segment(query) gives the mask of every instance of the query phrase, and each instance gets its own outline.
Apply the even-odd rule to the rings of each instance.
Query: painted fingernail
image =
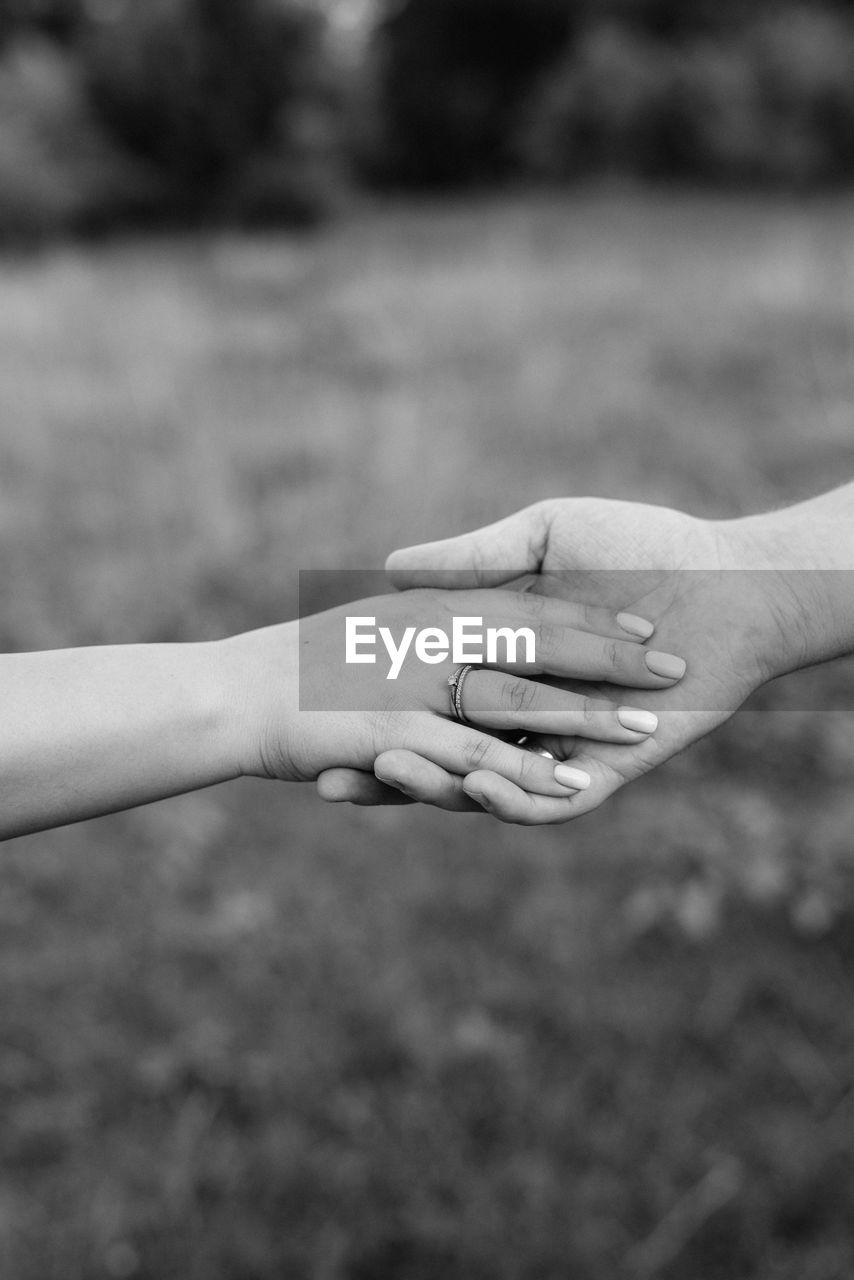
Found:
[[[688,666],[683,659],[674,655],[654,651],[650,651],[645,654],[645,659],[648,670],[653,674],[668,679],[682,679]]]
[[[586,772],[562,763],[555,766],[554,773],[555,780],[564,786],[578,790],[585,790],[590,787],[592,779]]]
[[[645,640],[651,636],[655,629],[654,624],[649,621],[631,613],[623,612],[617,614],[617,621],[623,630],[632,635]]]
[[[648,734],[654,733],[658,725],[658,717],[651,712],[630,707],[619,707],[617,713],[617,717],[621,725],[625,728],[639,733]]]

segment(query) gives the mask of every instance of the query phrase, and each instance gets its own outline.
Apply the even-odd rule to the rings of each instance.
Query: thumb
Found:
[[[463,535],[395,551],[386,560],[386,570],[393,584],[400,589],[423,587],[464,588],[496,586],[513,580],[524,574],[539,571],[548,543],[552,506],[542,501],[496,523]]]

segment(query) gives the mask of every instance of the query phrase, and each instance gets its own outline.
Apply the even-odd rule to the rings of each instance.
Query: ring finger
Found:
[[[516,676],[484,668],[473,668],[466,674],[461,691],[461,708],[467,721],[482,728],[508,730],[523,729],[543,735],[573,736],[618,743],[630,744],[645,740],[656,730],[658,722],[654,713],[635,707],[617,705],[605,699],[596,699]]]

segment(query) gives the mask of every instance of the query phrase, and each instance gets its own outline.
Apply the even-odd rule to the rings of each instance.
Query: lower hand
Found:
[[[468,722],[517,737],[524,731],[601,740],[627,745],[644,742],[654,724],[637,720],[647,697],[676,683],[685,666],[676,659],[675,674],[657,674],[655,658],[621,622],[618,609],[584,607],[562,599],[547,599],[515,591],[443,591],[421,589],[347,605],[289,624],[243,635],[229,641],[233,669],[243,671],[244,773],[291,780],[311,780],[338,764],[364,771],[388,751],[403,751],[449,778],[483,770],[523,792],[557,799],[586,784],[583,773],[527,751]],[[536,639],[535,662],[526,662],[524,653],[470,671],[464,684],[465,725],[452,719],[448,678],[459,666],[450,657],[405,661],[396,680],[387,679],[387,663],[349,665],[344,660],[345,617],[368,616],[399,640],[407,630],[440,629],[450,635],[454,617],[480,618],[484,627],[530,628]],[[560,685],[570,679],[632,687],[633,706]],[[543,684],[536,678],[544,675],[557,683]]]
[[[592,810],[621,786],[668,759],[728,719],[757,686],[798,664],[805,605],[746,539],[742,522],[710,522],[664,508],[595,499],[569,499],[541,503],[486,529],[455,539],[395,553],[387,565],[394,582],[404,587],[452,579],[461,586],[495,584],[523,570],[542,573],[539,589],[608,607],[617,604],[656,623],[656,646],[680,653],[688,661],[688,677],[670,690],[648,695],[644,703],[660,720],[656,733],[640,745],[585,744],[570,735],[548,743],[591,777],[591,787],[570,797],[538,797],[483,768],[456,777],[406,750],[383,753],[375,761],[375,777],[337,770],[320,778],[321,795],[363,803],[382,802],[391,783],[411,798],[453,809],[475,802],[505,821],[524,823],[560,822]]]

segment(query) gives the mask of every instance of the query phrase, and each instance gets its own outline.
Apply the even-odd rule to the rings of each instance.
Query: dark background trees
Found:
[[[605,172],[639,178],[806,189],[843,183],[854,177],[854,3],[709,0],[380,0],[360,11],[342,8],[346,0],[98,0],[0,0],[0,237],[22,227],[38,233],[139,223],[291,223],[320,215],[333,193],[356,179],[380,188],[453,189],[517,180],[563,182]]]

